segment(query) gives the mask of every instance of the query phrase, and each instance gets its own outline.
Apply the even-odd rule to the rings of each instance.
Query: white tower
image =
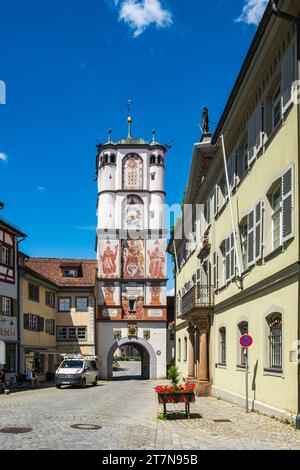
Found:
[[[167,233],[164,227],[164,206],[165,202],[164,181],[165,161],[167,148],[155,141],[155,130],[151,143],[141,139],[134,139],[131,134],[132,118],[128,117],[128,137],[112,143],[110,130],[108,142],[97,146],[98,150],[96,165],[98,180],[98,195],[97,214],[98,218],[97,235],[98,285],[97,350],[101,378],[112,378],[112,361],[116,349],[129,345],[134,346],[139,351],[142,358],[142,378],[162,378],[166,376],[166,336],[167,304],[166,295],[167,273],[166,251]]]

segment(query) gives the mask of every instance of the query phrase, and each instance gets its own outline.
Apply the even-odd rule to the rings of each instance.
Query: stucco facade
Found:
[[[176,362],[182,374],[201,384],[199,373],[204,360],[209,388],[205,387],[204,392],[245,405],[245,363],[239,340],[243,333],[251,334],[254,342],[249,351],[249,407],[276,417],[289,420],[299,418],[299,366],[298,362],[299,322],[299,109],[294,91],[295,81],[299,79],[299,50],[296,27],[290,23],[274,16],[268,6],[214,135],[204,135],[201,142],[194,147],[185,203],[201,206],[200,216],[193,219],[194,236],[198,229],[200,243],[188,244],[174,234],[178,263],[176,282],[177,311]],[[296,3],[287,0],[279,3],[281,8],[293,15],[298,15]],[[204,344],[198,341],[206,330]],[[226,161],[227,179],[224,164],[224,157]]]

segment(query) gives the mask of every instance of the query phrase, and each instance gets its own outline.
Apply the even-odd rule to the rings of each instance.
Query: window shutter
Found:
[[[262,103],[261,103],[257,106],[255,114],[255,130],[256,128],[255,135],[255,157],[259,151],[262,147],[263,138],[262,127],[263,129],[262,116]]]
[[[219,188],[218,184],[215,185],[214,198],[214,216],[216,216],[218,214],[219,210]]]
[[[256,146],[256,112],[254,112],[250,118],[248,124],[248,164],[250,165],[253,160],[255,159],[256,153],[255,154]]]
[[[263,223],[263,204],[261,200],[256,206],[255,211],[255,261],[261,259],[262,255],[262,247],[263,239],[262,241]]]
[[[213,255],[213,275],[214,289],[217,290],[218,288],[218,256],[217,252],[214,252]]]
[[[230,278],[230,237],[228,237],[225,241],[225,279],[227,282]]]
[[[29,330],[29,314],[24,314],[24,329],[25,329]]]
[[[281,85],[282,107],[283,115],[292,103],[292,86],[294,78],[294,48],[295,47],[291,46],[286,53],[282,61],[281,68]]]
[[[42,317],[38,317],[38,331],[43,332],[44,330],[44,318]]]
[[[294,234],[294,168],[292,164],[287,170],[282,177],[282,241],[285,242],[293,238]]]
[[[9,251],[9,266],[12,267],[13,267],[14,263],[13,248],[10,248]]]
[[[267,97],[265,101],[265,121],[264,125],[265,133],[268,137],[272,132],[272,99],[271,97]]]
[[[12,299],[12,316],[18,316],[18,300],[16,299]]]
[[[230,244],[229,242],[230,254],[230,278],[234,277],[235,276],[236,264],[235,252],[234,241],[234,234],[232,233],[229,238]]]
[[[253,210],[251,211],[250,211],[247,217],[248,235],[247,234],[248,254],[248,266],[250,266],[254,264],[255,260],[254,245],[255,247],[255,211]]]

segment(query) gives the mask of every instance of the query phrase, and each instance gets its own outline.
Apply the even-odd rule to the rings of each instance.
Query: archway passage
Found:
[[[155,379],[157,374],[157,362],[155,352],[148,342],[141,338],[124,338],[112,345],[109,351],[107,359],[107,376],[108,380],[113,380],[111,379],[120,380],[141,379],[146,380],[151,379]],[[135,367],[131,367],[126,361],[126,364],[120,361],[120,368],[125,369],[118,374],[117,369],[113,367],[114,358],[117,350],[123,351],[127,348],[132,351],[136,350],[140,359],[140,363]],[[128,374],[126,374],[126,368],[128,369]]]
[[[145,368],[145,363],[149,363],[149,357],[147,352],[141,345],[136,345],[126,344],[119,348],[115,352],[113,361],[113,380],[138,380],[150,377],[145,377],[145,374],[143,374],[143,365]]]

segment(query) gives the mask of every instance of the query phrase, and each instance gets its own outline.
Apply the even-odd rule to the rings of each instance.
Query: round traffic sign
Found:
[[[246,334],[242,336],[241,335],[240,342],[241,346],[245,348],[249,348],[253,343],[253,339],[250,335]]]

